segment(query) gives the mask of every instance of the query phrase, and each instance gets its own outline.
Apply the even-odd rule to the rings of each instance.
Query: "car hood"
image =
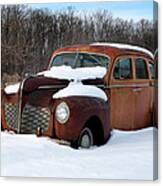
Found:
[[[29,78],[25,83],[24,86],[24,91],[32,91],[41,87],[42,88],[46,88],[55,86],[58,88],[63,88],[67,86],[68,86],[69,82],[83,82],[83,84],[88,84],[92,85],[99,84],[105,75],[106,73],[106,68],[98,66],[94,67],[92,67],[78,68],[74,69],[69,66],[61,66],[57,67],[53,67],[49,70],[41,72],[38,73],[36,77]]]
[[[66,87],[69,83],[69,81],[67,80],[60,80],[55,78],[51,78],[45,77],[41,75],[41,76],[30,77],[25,80],[23,87],[23,92],[32,92],[38,89],[49,89],[57,87],[56,88],[58,89]]]
[[[95,93],[97,96],[101,94],[104,99],[103,91],[95,87],[95,86],[104,84],[103,83],[103,77],[105,76],[106,72],[106,68],[97,66],[98,67],[85,68],[81,68],[73,69],[70,67],[64,66],[60,66],[62,67],[53,67],[49,70],[45,71],[39,73],[35,76],[30,77],[23,81],[23,84],[18,86],[14,85],[11,86],[13,87],[8,87],[8,89],[13,90],[18,91],[18,88],[22,87],[22,91],[26,94],[26,93],[31,95],[29,96],[32,97],[32,102],[34,102],[36,97],[37,98],[43,99],[41,97],[46,94],[52,98],[53,94],[54,98],[59,97],[63,97],[68,96],[75,95],[79,96],[80,94],[84,96],[91,96],[95,97]],[[13,92],[14,91],[10,91],[12,94]],[[60,93],[58,94],[55,96],[56,93]],[[76,83],[71,83],[74,82]]]

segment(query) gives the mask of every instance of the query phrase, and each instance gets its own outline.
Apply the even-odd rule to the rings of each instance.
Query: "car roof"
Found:
[[[136,51],[144,53],[148,55],[152,58],[153,58],[153,56],[152,52],[151,52],[148,50],[142,47],[130,45],[129,44],[115,43],[93,43],[89,45],[94,46],[101,46],[105,47],[103,46],[107,47],[111,47],[120,49],[124,49]]]
[[[106,54],[110,53],[114,53],[114,54],[118,52],[119,55],[124,54],[130,53],[133,54],[141,54],[149,57],[153,59],[154,57],[154,55],[148,50],[142,47],[126,44],[119,43],[115,43],[99,42],[95,42],[97,43],[86,44],[82,44],[69,46],[62,48],[58,49],[55,53],[70,51],[81,51],[98,52],[102,52]]]

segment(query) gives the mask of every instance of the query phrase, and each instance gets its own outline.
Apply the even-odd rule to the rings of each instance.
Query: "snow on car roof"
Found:
[[[124,49],[133,50],[145,53],[151,57],[152,59],[154,57],[152,53],[153,52],[151,52],[148,50],[144,48],[137,46],[130,45],[128,44],[114,43],[96,42],[98,43],[93,43],[89,45],[94,46],[104,46],[113,47],[121,49]]]

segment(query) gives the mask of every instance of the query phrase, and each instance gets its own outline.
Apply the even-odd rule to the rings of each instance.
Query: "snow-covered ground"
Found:
[[[117,130],[113,130],[111,139],[104,145],[100,147],[93,147],[88,150],[81,149],[75,150],[68,146],[60,145],[48,138],[43,137],[39,138],[34,135],[23,135],[11,134],[3,132],[1,134],[1,176],[15,176],[46,177],[82,178],[93,178],[116,179],[138,179],[153,180],[153,132],[157,132],[156,129],[148,128],[133,132],[124,132]]]

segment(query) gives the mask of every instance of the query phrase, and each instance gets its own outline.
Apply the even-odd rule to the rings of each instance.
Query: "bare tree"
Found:
[[[82,43],[89,43],[97,41],[112,42],[120,42],[133,44],[142,46],[155,52],[157,45],[157,23],[143,19],[136,23],[132,20],[124,20],[120,18],[113,18],[112,14],[106,10],[94,12],[94,13],[85,15],[75,11],[72,7],[68,7],[68,10],[51,12],[46,9],[32,9],[26,6],[20,5],[8,6],[1,6],[1,28],[2,64],[2,75],[18,73],[22,78],[26,72],[35,73],[45,68],[52,52],[56,49],[64,46]]]

